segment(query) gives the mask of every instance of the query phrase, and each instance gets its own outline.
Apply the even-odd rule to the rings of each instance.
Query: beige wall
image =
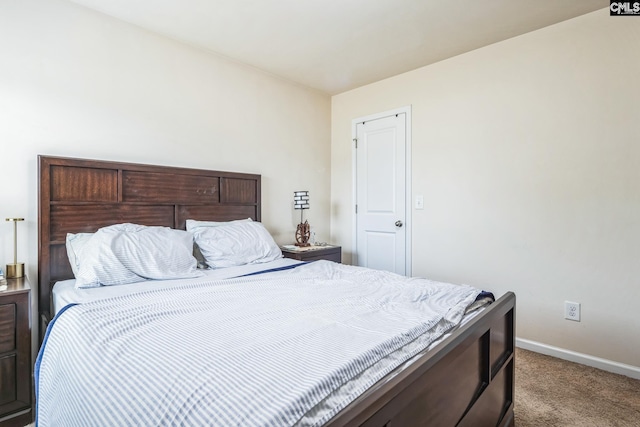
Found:
[[[37,273],[37,154],[80,157],[260,173],[263,177],[263,220],[281,244],[290,241],[298,216],[291,208],[291,191],[309,188],[313,204],[308,216],[320,239],[343,244],[347,261],[351,250],[351,119],[407,105],[413,108],[413,195],[425,195],[425,210],[413,212],[413,275],[472,284],[501,293],[513,289],[518,295],[518,336],[640,367],[640,343],[635,336],[640,324],[635,304],[640,296],[640,167],[640,145],[637,140],[640,58],[635,54],[640,44],[640,28],[633,19],[610,18],[604,10],[333,97],[316,92],[59,0],[0,1],[0,195],[0,218],[23,215],[19,253],[33,279]],[[583,321],[578,324],[561,319],[564,299],[583,303]],[[12,261],[11,226],[0,226],[0,264]]]
[[[55,0],[21,0],[0,2],[0,210],[0,265],[13,261],[12,227],[4,221],[4,217],[23,216],[27,221],[19,227],[19,260],[24,262],[33,287],[37,276],[37,155],[41,154],[258,173],[262,175],[262,220],[279,243],[291,243],[300,214],[292,210],[292,191],[301,189],[310,190],[312,208],[307,216],[319,239],[327,240],[329,235],[330,169],[330,97],[326,95],[145,31],[72,4]],[[35,291],[32,299],[35,313]]]
[[[332,97],[332,240],[342,244],[348,257],[352,250],[351,121],[355,118],[408,105],[412,105],[412,195],[424,195],[425,210],[413,210],[413,275],[477,286],[502,294],[509,289],[517,293],[517,337],[640,367],[640,312],[636,309],[640,294],[640,142],[638,138],[640,55],[640,21],[608,17],[606,9]],[[582,322],[563,321],[563,301],[582,302]]]

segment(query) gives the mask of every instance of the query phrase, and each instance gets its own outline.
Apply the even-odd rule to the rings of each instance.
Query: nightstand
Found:
[[[30,310],[30,286],[26,277],[18,279],[8,279],[6,289],[1,285],[0,292],[0,427],[18,426],[22,427],[32,422],[31,385],[31,335],[29,314]]]
[[[341,262],[341,246],[314,246],[309,248],[295,249],[289,249],[282,247],[281,249],[284,257],[303,261],[326,260],[333,261],[339,263]]]

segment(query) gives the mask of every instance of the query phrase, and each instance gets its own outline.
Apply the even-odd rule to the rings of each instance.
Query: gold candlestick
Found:
[[[6,265],[6,278],[20,278],[24,276],[24,263],[17,263],[17,221],[24,221],[24,218],[6,218],[6,221],[12,221],[14,224],[14,263]]]

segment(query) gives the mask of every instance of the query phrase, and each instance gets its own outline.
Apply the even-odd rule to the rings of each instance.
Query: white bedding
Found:
[[[217,279],[244,275],[268,266],[251,266],[248,270],[213,270],[195,283],[185,285],[185,281],[149,282],[112,287],[93,302],[72,307],[57,318],[41,351],[36,367],[38,402],[39,425],[84,425],[92,419],[94,425],[134,424],[138,423],[196,425],[205,418],[213,425],[313,425],[323,423],[360,393],[440,339],[443,333],[460,322],[464,309],[479,291],[468,287],[391,276],[386,273],[320,261],[293,270],[231,280],[228,284]],[[212,400],[191,407],[189,386],[184,377],[192,375],[203,383],[226,389],[224,396],[238,395],[238,399],[222,401],[214,394],[199,397]],[[70,298],[62,285],[58,290],[58,307],[89,298],[84,291]],[[158,357],[170,357],[170,362],[156,358],[145,346],[158,337],[163,339],[163,352]],[[189,349],[174,340],[196,332],[186,328],[190,320],[197,323],[198,334],[207,333],[205,339],[188,336]],[[208,361],[191,373],[193,366],[175,365],[175,361],[195,357]],[[127,295],[124,287],[146,285],[157,291]],[[197,291],[194,308],[181,298],[191,289]],[[318,347],[316,339],[333,330],[339,334]],[[160,304],[170,319],[148,310]],[[225,352],[231,342],[249,346]],[[163,372],[162,378],[148,378],[148,372]],[[75,359],[72,353],[86,345],[95,350],[82,350]],[[136,381],[131,384],[125,372],[135,372]],[[147,401],[153,395],[163,396],[163,402]],[[273,268],[290,264],[293,260],[280,260]],[[258,395],[253,388],[264,381],[265,386]],[[220,372],[234,372],[229,383]],[[162,335],[152,334],[151,327],[161,327]],[[236,383],[244,376],[251,379],[248,384]],[[80,397],[83,403],[79,409],[73,402]],[[167,383],[171,401],[161,384]],[[98,322],[107,330],[91,328]],[[170,387],[179,380],[180,391]],[[215,353],[208,347],[204,343],[214,343]],[[69,366],[59,365],[61,358],[69,362]],[[227,316],[209,318],[225,311]],[[164,370],[168,365],[181,371]],[[159,414],[155,409],[159,403],[163,409]],[[264,333],[253,328],[267,327]],[[124,360],[137,365],[121,365]],[[435,318],[424,317],[428,313],[435,314]],[[286,348],[295,343],[294,352]],[[107,347],[97,346],[102,339]],[[145,402],[135,402],[142,395]],[[99,372],[109,373],[106,379]],[[145,308],[136,315],[141,305]]]

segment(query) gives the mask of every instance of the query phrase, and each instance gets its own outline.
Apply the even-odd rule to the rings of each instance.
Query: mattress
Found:
[[[295,268],[252,276],[262,268],[207,273],[207,277],[179,283],[140,283],[136,285],[154,286],[152,290],[139,288],[133,295],[120,286],[98,297],[66,292],[69,283],[58,288],[58,308],[66,304],[53,321],[36,363],[37,413],[39,425],[109,425],[152,424],[213,425],[321,425],[376,382],[404,368],[463,321],[464,312],[481,291],[475,289],[320,261]],[[185,349],[187,342],[197,349],[195,357],[216,374],[176,362],[194,357],[192,349]],[[149,351],[161,339],[167,354]],[[291,261],[262,267],[270,269],[293,266]],[[153,378],[153,369],[164,372],[167,378]],[[195,338],[177,344],[184,334],[195,334]],[[192,290],[194,303],[180,301]],[[197,333],[183,325],[196,322]],[[132,368],[127,361],[143,362]],[[181,373],[165,369],[169,364]],[[217,343],[211,347],[203,343]],[[101,340],[109,345],[98,345]]]

